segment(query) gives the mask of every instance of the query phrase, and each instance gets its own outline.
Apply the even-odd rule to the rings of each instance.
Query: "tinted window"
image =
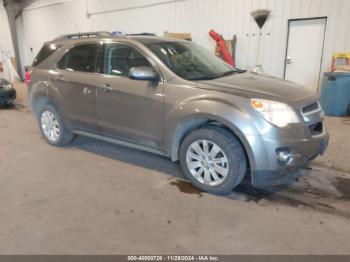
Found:
[[[33,63],[33,67],[39,64],[45,60],[55,52],[60,47],[59,45],[51,44],[49,45],[44,45],[39,52]]]
[[[151,67],[151,66],[147,59],[139,52],[135,49],[127,45],[123,44],[117,44],[111,43],[113,44],[105,44],[105,73],[107,74],[121,76],[128,76],[129,70],[133,67],[146,66]]]
[[[87,45],[81,45],[74,47],[67,52],[56,65],[60,69],[64,69],[72,71],[91,72],[96,72],[96,66],[98,51],[98,46],[95,44],[91,44]]]

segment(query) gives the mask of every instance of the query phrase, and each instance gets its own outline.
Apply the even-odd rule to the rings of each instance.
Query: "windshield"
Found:
[[[148,44],[147,47],[152,50],[165,65],[177,75],[187,80],[208,80],[226,76],[237,72],[237,70],[227,64],[219,58],[205,49],[191,42],[161,42]]]

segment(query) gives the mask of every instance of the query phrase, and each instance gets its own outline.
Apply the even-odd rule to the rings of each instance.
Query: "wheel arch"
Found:
[[[60,110],[59,109],[55,103],[46,93],[42,92],[37,92],[32,98],[31,103],[32,113],[37,117],[39,117],[40,112],[41,108],[47,104],[51,104],[55,109],[56,110],[61,114]]]
[[[218,126],[223,128],[227,130],[234,136],[235,136],[240,143],[244,151],[247,160],[248,168],[254,167],[254,161],[253,152],[247,139],[237,126],[223,118],[216,115],[207,115],[206,117],[202,116],[198,116],[185,119],[178,124],[173,133],[171,142],[170,151],[171,160],[175,162],[179,160],[179,150],[182,142],[185,137],[190,133],[195,130],[205,126]]]
[[[28,101],[31,108],[32,112],[35,116],[38,116],[39,112],[38,111],[40,107],[41,106],[50,101],[49,96],[48,86],[46,82],[44,81],[37,81],[30,86],[28,92]]]
[[[39,92],[41,93],[37,93],[33,98],[31,102],[32,106],[32,111],[34,115],[38,117],[40,112],[40,108],[42,108],[45,104],[50,103],[50,100],[47,94],[43,93]]]

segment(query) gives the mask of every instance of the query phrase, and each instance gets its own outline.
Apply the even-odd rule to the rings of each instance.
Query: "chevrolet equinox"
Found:
[[[324,114],[317,97],[300,85],[274,77],[235,69],[205,49],[189,41],[151,36],[114,36],[105,32],[97,32],[62,36],[44,44],[33,64],[28,98],[34,114],[38,120],[41,131],[48,143],[55,146],[62,146],[72,141],[74,135],[81,135],[170,157],[172,161],[179,161],[185,176],[192,184],[201,190],[216,194],[227,194],[240,183],[246,174],[250,174],[253,187],[264,187],[280,183],[294,172],[325,151],[328,143],[328,135],[323,118]]]

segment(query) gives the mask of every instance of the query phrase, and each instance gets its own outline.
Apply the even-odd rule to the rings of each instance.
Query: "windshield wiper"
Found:
[[[231,75],[235,73],[239,73],[238,72],[237,70],[229,70],[223,73],[224,74],[215,75],[211,75],[203,76],[196,78],[191,78],[187,80],[195,81],[206,80],[211,80],[215,79],[220,78]]]
[[[224,73],[218,76],[217,78],[219,78],[231,75],[235,73],[237,73],[237,71],[235,70],[229,70]]]
[[[212,80],[218,77],[216,76],[203,76],[195,78],[190,78],[187,80],[193,81],[208,80]]]

